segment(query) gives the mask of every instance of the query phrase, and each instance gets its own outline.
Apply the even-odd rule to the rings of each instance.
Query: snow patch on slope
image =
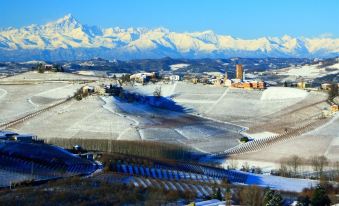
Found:
[[[80,88],[80,85],[76,85],[77,84],[73,85],[68,85],[45,91],[34,96],[41,97],[43,97],[53,99],[61,99],[66,98],[73,95],[76,91],[76,90]]]
[[[182,63],[183,64],[176,64],[170,65],[170,69],[173,71],[175,71],[182,68],[186,68],[186,67],[190,66],[190,64],[186,64]]]
[[[325,67],[320,67],[322,66],[317,64],[311,65],[307,65],[294,67],[290,67],[279,70],[278,70],[277,74],[280,75],[284,75],[301,77],[306,78],[314,78],[321,77],[327,75],[339,73],[339,63],[338,63],[331,66]]]
[[[269,187],[275,190],[289,191],[300,192],[304,189],[307,188],[315,187],[319,182],[315,180],[306,179],[292,178],[281,177],[277,176],[265,175],[261,175],[249,174],[249,176],[246,182],[246,184],[253,185],[258,185],[264,187]]]
[[[276,87],[270,87],[264,91],[261,97],[262,102],[263,101],[270,100],[275,100],[294,99],[301,99],[305,98],[308,94],[306,91],[294,88]]]

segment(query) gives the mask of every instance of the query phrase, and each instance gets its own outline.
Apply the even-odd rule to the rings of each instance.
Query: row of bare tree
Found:
[[[272,171],[272,174],[287,177],[316,178],[314,179],[325,178],[331,180],[339,180],[339,161],[335,162],[331,162],[324,156],[313,156],[309,158],[302,158],[296,155],[292,155],[285,158],[280,159],[280,168],[276,171]],[[250,172],[257,173],[261,173],[262,171],[260,167],[252,167],[246,162],[241,165],[240,170]],[[228,161],[228,169],[239,169],[239,164],[238,160],[234,158],[230,158]]]
[[[292,156],[287,157],[280,160],[280,164],[279,173],[281,176],[292,177],[301,177],[305,176],[305,168],[307,172],[311,167],[313,171],[312,175],[308,175],[308,176],[316,178],[320,178],[321,177],[326,176],[332,179],[338,177],[339,173],[339,162],[329,162],[329,160],[324,156],[313,156],[307,159],[303,158],[300,157],[296,155],[292,155]],[[325,176],[325,170],[327,171],[331,171],[332,172],[328,172]]]

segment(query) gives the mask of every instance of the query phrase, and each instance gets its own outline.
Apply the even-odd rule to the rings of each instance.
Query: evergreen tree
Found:
[[[288,87],[288,85],[286,81],[284,83],[284,87]]]
[[[297,201],[298,201],[297,206],[309,206],[310,204],[310,200],[308,196],[304,196],[306,197],[299,197]]]
[[[213,192],[212,199],[215,199],[222,200],[222,196],[220,188],[217,188],[217,190],[214,186],[213,188]]]
[[[269,201],[273,198],[274,192],[268,188],[265,190],[264,199],[264,205],[267,205]]]
[[[268,189],[267,188],[264,196],[264,205],[267,206],[282,206],[283,204],[283,199],[280,194],[272,190]]]
[[[219,187],[217,190],[216,199],[220,200],[221,202],[222,198],[222,195],[221,190]]]
[[[45,67],[42,63],[38,63],[36,67],[37,71],[40,73],[44,73],[45,71]]]
[[[313,196],[311,200],[311,204],[314,206],[329,206],[331,202],[331,201],[327,194],[326,195],[326,191],[323,187],[319,186],[315,189]]]

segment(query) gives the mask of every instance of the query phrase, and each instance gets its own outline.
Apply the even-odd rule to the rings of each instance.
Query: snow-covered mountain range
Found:
[[[286,35],[282,37],[264,37],[256,39],[241,39],[226,35],[219,35],[210,30],[201,32],[185,33],[179,33],[170,31],[164,28],[151,29],[141,28],[132,28],[124,29],[117,27],[104,29],[94,26],[88,26],[82,24],[69,14],[53,22],[48,23],[44,25],[32,25],[20,28],[8,28],[0,30],[0,61],[19,60],[65,60],[86,59],[96,57],[111,59],[159,58],[167,56],[174,58],[218,58],[241,57],[330,57],[339,55],[339,38],[297,38]]]

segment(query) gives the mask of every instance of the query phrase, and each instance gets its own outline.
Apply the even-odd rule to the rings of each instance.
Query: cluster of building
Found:
[[[234,79],[228,79],[228,76],[226,72],[225,74],[224,85],[230,87],[240,88],[249,89],[249,88],[256,89],[265,89],[267,85],[266,82],[262,81],[258,81],[254,80],[249,81],[245,80],[245,73],[242,65],[241,64],[237,64],[236,67],[236,78]]]
[[[162,79],[165,81],[173,81],[171,82],[175,81],[179,81],[183,79],[182,76],[174,74],[169,74],[171,75],[163,75]]]
[[[174,80],[182,80],[189,81],[195,84],[200,83],[204,84],[208,84],[218,86],[223,86],[239,88],[252,89],[265,89],[267,85],[266,82],[259,80],[260,81],[254,80],[245,80],[245,75],[242,64],[237,64],[236,67],[236,74],[235,78],[232,79],[228,78],[227,70],[224,75],[218,72],[206,72],[203,74],[187,74],[182,77],[180,77],[177,75],[172,75],[171,79]],[[170,76],[168,76],[168,79],[170,79]],[[176,77],[174,79],[174,76],[178,76]]]
[[[332,83],[334,84],[328,83],[323,83],[320,88],[323,90],[327,91],[332,93],[332,95],[338,96],[339,90],[339,83]],[[339,107],[338,102],[334,101],[333,100],[331,107],[331,112],[334,113],[335,113],[339,111]]]
[[[160,79],[155,72],[146,72],[138,73],[134,74],[129,77],[131,81],[138,83],[145,84],[152,80],[161,79],[166,82],[180,81],[182,80],[189,81],[195,84],[198,83],[215,85],[216,86],[223,86],[239,88],[250,89],[265,89],[267,84],[263,81],[249,80],[245,80],[245,75],[243,65],[237,63],[236,68],[236,77],[233,79],[229,79],[226,71],[224,75],[220,73],[213,72],[201,74],[186,74],[182,76],[175,74],[166,73],[161,75]]]
[[[332,104],[331,107],[331,112],[335,113],[339,111],[339,105],[335,104]]]
[[[130,80],[138,83],[144,84],[148,82],[152,79],[156,79],[156,73],[154,72],[144,72],[142,73],[137,73],[130,76]]]
[[[166,73],[161,75],[161,78],[158,76],[160,75],[155,72],[144,72],[140,73],[137,73],[130,76],[130,80],[138,83],[145,84],[152,80],[157,80],[162,79],[162,80],[166,82],[173,81],[179,81],[183,79],[182,76],[175,74],[168,74]]]
[[[86,97],[87,96],[90,94],[95,94],[104,95],[105,93],[105,89],[101,87],[96,85],[94,86],[88,85],[83,86],[81,89],[83,95],[84,93]]]

